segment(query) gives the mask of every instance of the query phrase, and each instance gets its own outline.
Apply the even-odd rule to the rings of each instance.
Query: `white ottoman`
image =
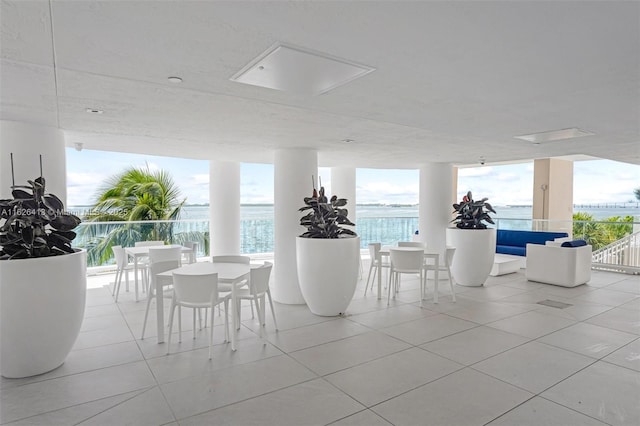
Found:
[[[490,273],[491,276],[498,276],[516,272],[520,269],[521,261],[518,256],[512,256],[500,254],[495,254],[494,263]]]

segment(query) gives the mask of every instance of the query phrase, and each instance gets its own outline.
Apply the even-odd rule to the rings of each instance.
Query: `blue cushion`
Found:
[[[586,246],[587,244],[585,240],[580,240],[567,241],[562,243],[561,246],[562,247],[577,247]]]
[[[526,255],[526,251],[525,247],[512,246],[504,245],[496,245],[496,253],[506,254],[513,255],[524,256]]]
[[[524,248],[527,243],[540,244],[544,245],[546,241],[550,241],[556,238],[567,237],[568,233],[556,232],[524,231],[512,230],[505,230],[497,229],[497,245],[513,246]]]

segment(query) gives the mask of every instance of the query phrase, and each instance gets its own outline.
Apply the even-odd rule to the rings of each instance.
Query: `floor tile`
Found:
[[[271,332],[267,334],[268,341],[285,352],[291,352],[325,343],[372,331],[369,328],[349,320],[341,318],[333,320],[298,328],[276,332]]]
[[[640,295],[640,279],[632,279],[630,278],[617,282],[606,287],[606,290],[610,290],[626,292],[631,293],[636,295]]]
[[[539,397],[535,397],[510,411],[497,419],[487,424],[487,426],[512,426],[516,425],[521,426],[605,426],[606,424],[578,412]]]
[[[416,425],[421,424],[465,426],[470,425],[482,425],[492,420],[533,396],[532,394],[473,370],[466,368],[376,406],[372,410],[394,425]]]
[[[610,290],[609,287],[602,289],[598,289],[594,291],[575,297],[576,300],[580,300],[608,305],[614,307],[618,306],[633,300],[639,297],[637,294],[629,293],[622,291],[618,291]]]
[[[214,345],[212,359],[208,359],[208,347],[199,349],[175,353],[150,359],[146,362],[159,383],[166,383],[190,377],[204,376],[215,371],[233,366],[252,362],[284,354],[271,344],[264,345],[259,339],[238,341],[237,351],[232,351],[229,345]]]
[[[470,365],[512,348],[528,342],[530,339],[484,326],[482,326],[465,331],[422,345],[421,347],[456,362],[466,365]]]
[[[597,325],[639,335],[640,335],[640,319],[638,310],[619,308],[615,308],[586,320],[588,323]]]
[[[274,302],[276,314],[276,318],[279,330],[282,331],[310,325],[332,320],[335,319],[332,317],[326,317],[315,315],[308,309],[306,305],[287,305]],[[258,324],[255,322],[248,319],[242,323],[248,328],[257,331]],[[271,330],[275,329],[272,317],[268,314],[266,317],[266,329]]]
[[[536,394],[559,382],[595,361],[591,358],[551,346],[536,342],[530,342],[523,345],[507,351],[476,364],[473,368],[491,376]]]
[[[77,350],[84,349],[118,343],[133,341],[134,337],[127,325],[118,326],[84,332],[80,332],[76,341],[73,347],[73,350]]]
[[[84,403],[114,395],[154,386],[156,383],[148,368],[144,362],[137,362],[93,371],[10,388],[2,391],[1,400],[1,421],[6,422]]]
[[[288,354],[316,373],[322,376],[394,353],[407,349],[410,345],[379,332],[370,332],[363,334]]]
[[[367,407],[377,404],[463,368],[461,364],[456,363],[418,348],[412,348],[361,365],[326,376],[325,379]]]
[[[636,371],[640,372],[640,338],[614,352],[604,358],[604,361],[635,370]]]
[[[352,316],[348,319],[350,320],[374,329],[390,326],[437,314],[435,312],[415,306],[409,304],[405,304],[381,310]]]
[[[640,390],[640,373],[604,362],[599,361],[541,394],[545,398],[595,418],[612,425],[630,425],[637,426],[640,422],[640,404],[638,404],[638,397]]]
[[[75,425],[125,401],[145,391],[146,390],[139,390],[105,398],[94,401],[65,408],[30,417],[14,422],[8,423],[8,425],[15,426],[60,426]]]
[[[367,409],[352,415],[330,424],[332,426],[391,426],[391,424],[372,411]]]
[[[321,379],[316,379],[263,395],[253,399],[224,407],[193,417],[179,421],[181,426],[198,426],[206,424],[257,426],[276,425],[280,426],[317,425],[327,424],[361,410],[362,406]]]
[[[594,358],[601,358],[638,338],[639,336],[591,324],[583,323],[579,323],[564,329],[540,338],[538,341],[585,355]]]
[[[283,355],[219,370],[209,374],[185,379],[161,385],[161,389],[177,418],[181,419],[192,416],[280,389],[313,379],[317,376],[287,356]]]
[[[605,312],[613,308],[607,305],[581,301],[574,299],[554,298],[553,300],[570,304],[571,306],[561,309],[539,305],[534,309],[538,312],[558,316],[577,321],[582,321]]]
[[[78,424],[83,426],[126,425],[142,426],[147,425],[152,426],[165,424],[176,420],[158,387],[155,387],[121,403],[94,416]]]
[[[6,379],[2,378],[2,388],[6,382],[12,382],[16,384],[24,384],[42,381],[50,379],[99,369],[144,360],[135,342],[125,342],[116,344],[71,351],[62,365],[54,370],[44,374],[21,379]]]
[[[527,311],[531,309],[527,307],[518,307],[495,302],[479,302],[467,307],[460,307],[446,311],[447,314],[462,319],[480,324],[484,324],[513,316]],[[460,295],[461,300],[465,295]]]
[[[534,311],[523,313],[512,317],[487,324],[487,326],[523,336],[534,339],[539,337],[569,326],[575,323],[575,321],[555,316],[547,315]]]
[[[475,323],[463,320],[443,314],[439,314],[430,316],[390,327],[381,329],[382,332],[413,345],[418,345],[469,329],[479,326]]]
[[[526,290],[500,285],[494,285],[487,287],[471,287],[465,292],[463,297],[472,299],[478,301],[489,301],[498,300],[526,292]]]

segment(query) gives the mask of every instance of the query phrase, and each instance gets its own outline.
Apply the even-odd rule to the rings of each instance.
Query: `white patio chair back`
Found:
[[[114,287],[112,295],[116,296],[115,297],[115,302],[117,303],[121,286],[122,277],[123,273],[125,275],[126,291],[129,291],[129,271],[133,271],[133,264],[127,262],[127,255],[124,248],[120,245],[112,246],[112,250],[116,264],[116,274],[114,282]],[[136,286],[136,295],[137,293],[137,284]]]
[[[424,251],[421,247],[409,248],[404,249],[394,248],[390,248],[390,255],[391,263],[388,290],[388,306],[390,301],[392,288],[393,286],[394,296],[399,289],[401,274],[405,273],[414,274],[418,274],[420,279],[420,294],[422,297],[424,285]]]
[[[398,242],[398,247],[415,247],[426,248],[426,243],[421,242],[417,242],[401,241],[402,242]]]
[[[169,333],[167,349],[168,355],[171,345],[172,330],[175,308],[178,307],[179,337],[181,343],[181,320],[180,307],[194,308],[193,317],[193,337],[196,338],[196,329],[195,322],[196,314],[196,309],[205,308],[209,308],[213,309],[217,304],[225,303],[225,341],[228,341],[229,332],[228,327],[228,303],[230,296],[228,293],[221,296],[218,290],[218,273],[192,275],[188,274],[173,273],[173,282],[174,288],[169,325]],[[214,315],[210,315],[211,321],[209,332],[209,359],[212,359],[212,348],[214,324]]]

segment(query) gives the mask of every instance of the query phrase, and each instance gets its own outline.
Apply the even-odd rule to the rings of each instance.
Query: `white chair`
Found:
[[[231,263],[250,264],[250,257],[241,255],[219,255],[211,257],[213,263]],[[219,284],[219,291],[231,291],[231,284]],[[253,304],[251,302],[252,318],[254,318]],[[206,320],[207,311],[205,311],[205,324]],[[218,312],[220,316],[220,307],[218,307]]]
[[[394,299],[399,287],[401,273],[405,273],[414,274],[418,274],[420,279],[420,293],[422,297],[424,290],[424,281],[423,277],[424,267],[424,250],[418,247],[414,248],[408,247],[402,250],[398,248],[390,248],[390,258],[391,262],[388,289],[388,300],[387,305],[389,305],[391,295],[392,287],[394,292]]]
[[[134,267],[133,263],[127,263],[127,255],[124,248],[119,245],[115,245],[117,246],[112,246],[112,250],[116,263],[117,269],[114,284],[113,294],[115,297],[115,301],[117,304],[123,274],[125,275],[126,291],[129,291],[129,271],[133,271]],[[138,289],[136,284],[136,294],[138,293]]]
[[[181,267],[181,247],[158,247],[149,249],[149,286],[147,294],[147,302],[141,337],[143,340],[145,333],[151,301],[156,297],[156,290],[157,280],[162,278],[157,276],[157,274]],[[163,295],[166,298],[173,298],[173,293],[171,289],[165,289]]]
[[[425,283],[424,292],[421,296],[422,299],[424,299],[424,293],[426,293],[426,272],[430,270],[436,270],[448,273],[449,280],[452,297],[452,301],[455,302],[456,300],[454,285],[453,281],[453,277],[450,269],[455,252],[456,248],[450,246],[445,249],[445,255],[444,264],[435,265],[433,264],[425,263],[424,267],[425,269]],[[439,280],[435,280],[434,287],[434,303],[438,303],[438,290]]]
[[[144,287],[143,288],[143,292],[148,285],[149,280],[148,279],[148,258],[144,258],[139,262],[139,266],[142,266],[142,278]],[[134,243],[134,247],[142,247],[161,246],[165,245],[164,241],[154,240],[148,241],[139,241]],[[138,301],[138,295],[136,291],[136,301]]]
[[[262,326],[266,325],[265,302],[265,295],[268,297],[275,327],[276,331],[278,330],[275,313],[269,286],[269,282],[273,264],[269,262],[265,262],[261,266],[251,269],[250,274],[249,288],[244,288],[236,290],[236,309],[238,321],[238,328],[241,320],[241,313],[240,304],[241,300],[250,300],[255,302],[256,307],[260,324],[260,335],[262,338]]]
[[[225,342],[229,341],[228,310],[228,303],[230,299],[230,293],[220,294],[218,288],[218,273],[195,275],[173,273],[173,293],[169,324],[169,332],[167,348],[167,354],[169,354],[171,342],[173,321],[176,306],[178,308],[179,338],[179,342],[182,342],[181,312],[181,307],[193,308],[193,338],[196,339],[195,319],[196,309],[205,308],[213,308],[217,305],[224,303],[225,307]],[[214,331],[214,315],[211,316],[209,335],[209,359],[212,359],[213,329]]]
[[[139,241],[134,243],[134,246],[137,247],[158,246],[162,246],[165,245],[164,241]]]
[[[426,243],[420,242],[412,242],[402,241],[397,243],[398,247],[415,247],[426,248]]]
[[[378,269],[378,261],[379,253],[381,249],[381,243],[370,243],[368,246],[370,257],[371,258],[370,267],[365,287],[365,291],[364,295],[366,296],[367,290],[369,285],[371,279],[371,289],[373,289],[373,285]],[[390,268],[390,263],[386,260],[381,260],[382,263],[380,264],[381,268]]]
[[[186,263],[190,263],[188,264],[195,263],[197,260],[197,252],[199,245],[199,243],[194,241],[188,241],[183,243],[183,246],[188,248],[191,249],[191,253],[186,253],[184,254]]]

